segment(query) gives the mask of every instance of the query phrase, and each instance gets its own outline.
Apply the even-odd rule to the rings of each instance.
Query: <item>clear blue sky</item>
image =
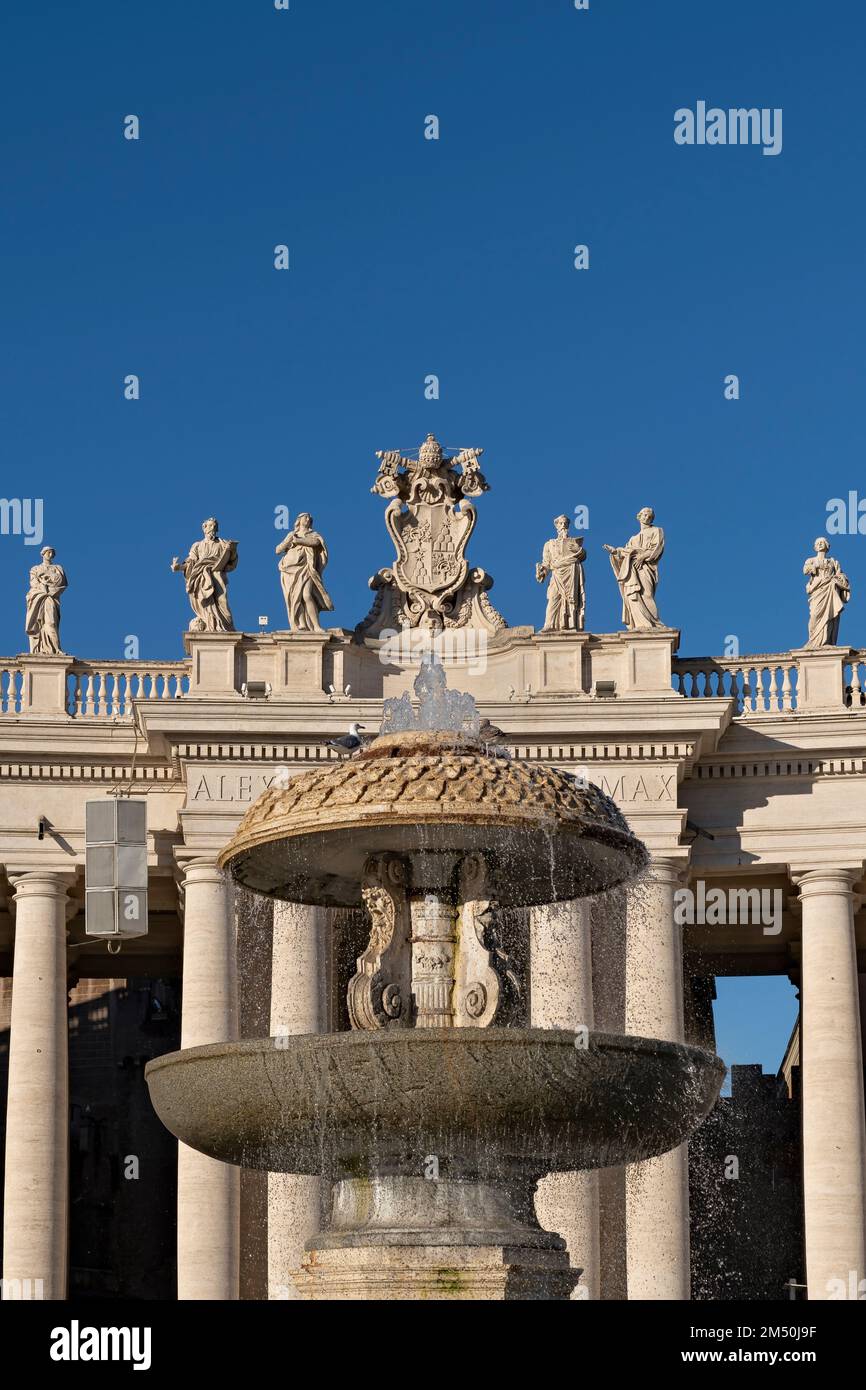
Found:
[[[590,506],[587,625],[598,632],[618,627],[618,598],[601,544],[626,539],[639,506],[650,503],[669,538],[659,596],[663,618],[682,628],[684,653],[717,653],[732,632],[744,651],[782,650],[805,637],[802,563],[825,524],[827,499],[863,489],[864,180],[866,9],[840,0],[594,1],[585,13],[568,0],[433,0],[429,4],[296,0],[282,13],[268,0],[130,6],[6,0],[0,106],[5,191],[2,227],[4,496],[44,497],[47,535],[70,576],[63,614],[64,646],[82,656],[120,656],[129,633],[147,657],[178,657],[189,610],[169,558],[186,550],[211,512],[241,548],[231,593],[237,626],[282,625],[273,509],[311,510],[332,551],[327,576],[338,624],[352,627],[368,610],[367,576],[391,558],[379,499],[370,495],[376,449],[416,445],[431,428],[448,445],[481,444],[492,492],[481,500],[471,556],[496,578],[493,598],[511,623],[540,622],[544,603],[532,571],[556,513]],[[680,147],[673,142],[674,110],[697,104],[783,108],[783,153],[771,159],[752,147]],[[22,650],[25,573],[39,549],[0,535],[0,652]],[[866,537],[833,540],[855,590],[841,637],[859,645],[866,592]],[[126,374],[141,376],[141,400],[122,399]],[[575,243],[590,245],[590,271],[573,269]],[[273,269],[275,244],[290,246],[291,270]],[[740,376],[741,400],[723,399],[725,374]],[[140,140],[123,139],[125,115],[140,117]],[[440,376],[440,400],[423,399],[427,374]],[[440,117],[440,140],[423,139],[427,115]]]

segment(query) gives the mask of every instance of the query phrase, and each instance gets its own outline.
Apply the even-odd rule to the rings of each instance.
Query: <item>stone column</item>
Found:
[[[655,856],[644,878],[629,890],[627,902],[625,1026],[626,1034],[682,1042],[684,1038],[683,1007],[682,929],[674,920],[674,894],[685,866],[684,858]],[[685,1144],[667,1154],[628,1167],[626,1175],[626,1241],[628,1300],[687,1300],[690,1296],[690,1262],[688,1184],[688,1150]]]
[[[864,1086],[852,887],[863,870],[827,867],[794,872],[802,906],[801,1042],[803,1163],[806,1273],[809,1300],[858,1296],[856,1291],[866,1276],[866,1126],[864,1122]]]
[[[415,1028],[451,1028],[454,1024],[453,994],[455,978],[455,955],[458,937],[458,912],[454,897],[454,876],[458,860],[457,854],[420,851],[411,856],[412,889],[410,898],[412,991],[416,1007]]]
[[[5,1175],[3,1277],[6,1297],[40,1297],[55,1300],[67,1297],[68,1183],[68,1045],[66,944],[67,890],[74,881],[74,871],[33,870],[8,876],[15,889],[15,937],[10,1037]]]
[[[585,901],[574,901],[532,909],[530,915],[530,1001],[531,1027],[593,1030],[593,1011],[590,903]],[[546,1229],[558,1232],[566,1241],[572,1267],[582,1268],[581,1280],[571,1294],[571,1299],[598,1299],[600,1270],[598,1173],[594,1172],[550,1173],[538,1186],[535,1202],[539,1223]]]
[[[216,1042],[231,1041],[237,1038],[237,1002],[234,915],[230,910],[228,885],[212,858],[198,858],[184,866],[184,931],[181,1048],[189,1048]],[[236,1166],[221,1164],[180,1143],[178,1157],[178,1300],[229,1300],[238,1298],[240,1170]]]
[[[274,902],[270,1027],[271,1034],[276,1040],[323,1031],[326,1024],[324,999],[325,963],[323,958],[325,914],[323,909],[288,903]],[[321,1229],[321,1181],[318,1177],[270,1172],[268,1178],[268,1299],[295,1299],[299,1297],[293,1276],[302,1263],[305,1241]]]

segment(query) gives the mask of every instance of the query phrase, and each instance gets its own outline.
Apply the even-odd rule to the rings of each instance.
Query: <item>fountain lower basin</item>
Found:
[[[164,1123],[183,1142],[216,1159],[252,1168],[344,1178],[363,1173],[421,1175],[426,1156],[436,1155],[441,1175],[479,1180],[500,1178],[504,1172],[536,1179],[545,1173],[609,1166],[651,1158],[676,1146],[700,1123],[716,1099],[725,1068],[719,1058],[700,1049],[649,1039],[592,1034],[587,1048],[574,1032],[534,1029],[455,1029],[301,1036],[210,1045],[163,1056],[148,1064],[146,1074],[153,1104]]]

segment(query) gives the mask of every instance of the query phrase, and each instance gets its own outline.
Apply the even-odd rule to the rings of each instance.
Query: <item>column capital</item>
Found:
[[[212,878],[221,880],[225,878],[224,871],[218,867],[216,854],[211,855],[205,854],[178,863],[179,870],[184,880],[195,878],[197,882]]]
[[[805,867],[795,866],[790,867],[790,875],[799,892],[799,900],[813,896],[837,895],[853,897],[853,887],[863,875],[863,862],[857,865],[818,865]]]
[[[178,861],[175,878],[179,901],[185,912],[187,894],[190,889],[205,888],[219,888],[227,892],[231,878],[217,866],[216,855],[203,854],[190,859]]]
[[[64,898],[77,880],[77,868],[68,866],[37,868],[32,866],[20,867],[6,865],[6,873],[9,883],[14,889],[14,901],[31,896],[45,897],[52,896]]]
[[[222,870],[218,868],[217,862],[222,846],[218,848],[196,848],[186,845],[181,845],[174,848],[175,869],[174,876],[180,892],[187,881],[204,882],[217,879],[224,880],[226,876]]]
[[[677,887],[682,883],[690,868],[690,858],[688,850],[679,851],[673,850],[669,853],[663,852],[653,852],[649,862],[642,876],[644,880],[669,886]]]

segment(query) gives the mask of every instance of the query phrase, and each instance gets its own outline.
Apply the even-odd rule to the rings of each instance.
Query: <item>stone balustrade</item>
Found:
[[[866,707],[866,649],[821,648],[731,657],[675,658],[673,634],[651,643],[645,634],[556,634],[553,638],[525,628],[509,629],[465,662],[455,659],[451,678],[482,700],[521,700],[570,695],[596,697],[596,682],[608,682],[608,694],[620,698],[647,694],[733,701],[735,717],[746,719],[803,711],[860,710]],[[349,634],[337,629],[330,634],[186,634],[187,659],[175,661],[112,660],[87,661],[68,656],[21,655],[0,660],[0,716],[65,714],[79,720],[130,719],[135,703],[195,697],[239,699],[245,682],[260,681],[272,700],[316,699],[349,686],[355,699],[377,699],[391,694],[404,681],[400,662],[383,661],[378,641],[358,643]]]
[[[746,718],[800,711],[827,711],[845,708],[858,710],[866,706],[866,649],[826,647],[737,657],[673,659],[672,666],[673,688],[686,698],[722,698],[735,700],[737,716]]]
[[[134,701],[179,699],[189,688],[189,661],[81,661],[65,656],[22,656],[0,659],[0,716],[66,714],[77,719],[101,719],[132,718]]]
[[[797,708],[799,667],[796,655],[788,652],[729,658],[722,657],[675,659],[673,663],[674,689],[686,698],[724,698],[736,700],[737,714],[787,712]]]
[[[845,703],[850,708],[859,709],[866,704],[866,649],[860,649],[852,654],[851,662],[845,662],[844,671]]]
[[[4,660],[0,666],[0,714],[15,714],[21,712],[22,692],[24,682],[22,670],[14,658]]]
[[[68,672],[66,712],[74,717],[101,718],[132,716],[133,701],[181,698],[189,688],[189,663],[185,661],[151,663],[110,661],[94,663],[75,661]]]

